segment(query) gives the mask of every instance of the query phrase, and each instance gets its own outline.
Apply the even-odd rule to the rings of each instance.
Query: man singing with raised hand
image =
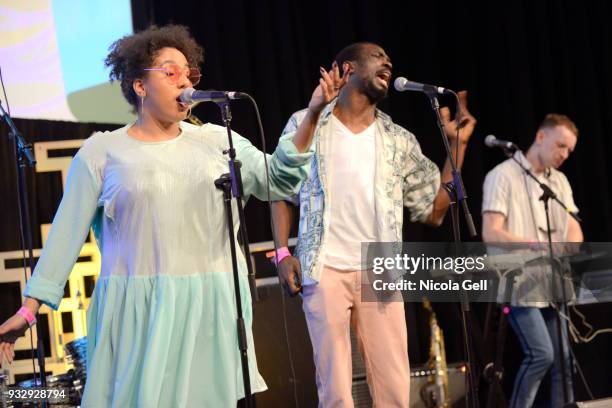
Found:
[[[309,176],[302,184],[300,191],[300,219],[297,258],[292,257],[286,248],[291,224],[291,210],[286,202],[274,202],[273,211],[280,248],[278,255],[280,277],[292,295],[302,290],[304,310],[313,347],[320,407],[353,407],[351,391],[352,380],[350,326],[354,329],[366,367],[370,391],[376,407],[408,407],[410,379],[404,307],[403,302],[376,303],[361,302],[362,242],[402,242],[403,206],[408,207],[411,219],[439,227],[450,204],[449,196],[440,184],[452,181],[450,164],[446,162],[442,175],[436,165],[423,155],[415,136],[392,121],[390,117],[377,109],[378,103],[386,97],[391,80],[392,64],[384,50],[374,43],[362,42],[346,46],[336,57],[332,70],[328,74],[321,68],[323,77],[313,94],[308,107],[292,116],[283,133],[314,134],[314,155]],[[462,165],[467,143],[477,122],[466,109],[466,92],[460,92],[462,118],[459,131],[447,108],[441,110],[444,127],[459,169]]]

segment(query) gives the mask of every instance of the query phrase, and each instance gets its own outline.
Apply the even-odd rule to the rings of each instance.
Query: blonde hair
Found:
[[[558,126],[564,126],[573,133],[577,138],[579,133],[578,129],[574,122],[568,117],[566,115],[554,113],[548,113],[537,129],[539,130],[547,128],[554,128]]]

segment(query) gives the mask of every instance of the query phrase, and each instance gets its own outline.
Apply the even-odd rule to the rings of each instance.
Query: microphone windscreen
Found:
[[[394,82],[394,88],[398,91],[403,91],[405,86],[408,81],[406,78],[402,77],[397,77]]]
[[[491,134],[487,136],[486,137],[484,141],[485,145],[489,147],[494,147],[495,145],[495,141],[498,139],[493,135]]]
[[[190,104],[193,102],[192,97],[193,92],[195,92],[195,88],[185,88],[181,93],[179,98],[183,103]]]

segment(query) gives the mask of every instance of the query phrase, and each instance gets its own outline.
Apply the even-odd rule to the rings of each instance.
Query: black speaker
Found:
[[[258,278],[259,301],[253,305],[254,313],[253,332],[259,369],[268,386],[268,391],[256,395],[257,407],[294,407],[296,396],[300,407],[316,407],[318,403],[312,348],[302,307],[301,297],[290,298],[282,294],[277,278]],[[359,353],[356,339],[351,330],[353,378],[352,392],[355,408],[365,408],[373,406],[367,383],[365,366]],[[452,407],[462,407],[465,393],[466,370],[464,364],[448,364],[449,390],[451,397]],[[420,396],[420,391],[427,383],[430,372],[427,367],[414,367],[411,371],[411,408],[426,407]],[[283,309],[286,316],[288,336],[291,354],[288,350],[283,322]],[[290,355],[293,361],[295,377],[291,375]],[[297,389],[294,394],[294,381]]]
[[[276,278],[265,278],[257,280],[259,299],[253,306],[254,314],[253,333],[259,370],[268,385],[268,390],[255,395],[257,407],[288,407],[295,406],[294,388],[300,407],[316,407],[318,402],[315,378],[315,369],[312,354],[312,348],[302,307],[302,302],[299,296],[292,298],[284,296]],[[286,316],[288,337],[291,353],[288,349],[283,322],[283,309]],[[293,361],[295,376],[292,379],[290,356]]]
[[[366,378],[362,377],[361,379],[353,379],[352,388],[352,395],[354,404],[354,408],[370,408],[373,404],[369,390]]]

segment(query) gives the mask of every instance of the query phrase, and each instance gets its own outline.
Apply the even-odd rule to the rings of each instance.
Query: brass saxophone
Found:
[[[424,297],[423,302],[424,307],[429,313],[430,337],[430,356],[428,364],[431,373],[428,378],[428,384],[421,389],[421,397],[428,408],[446,408],[450,407],[450,399],[448,383],[448,373],[446,361],[443,333],[438,324],[436,316],[428,299]]]

